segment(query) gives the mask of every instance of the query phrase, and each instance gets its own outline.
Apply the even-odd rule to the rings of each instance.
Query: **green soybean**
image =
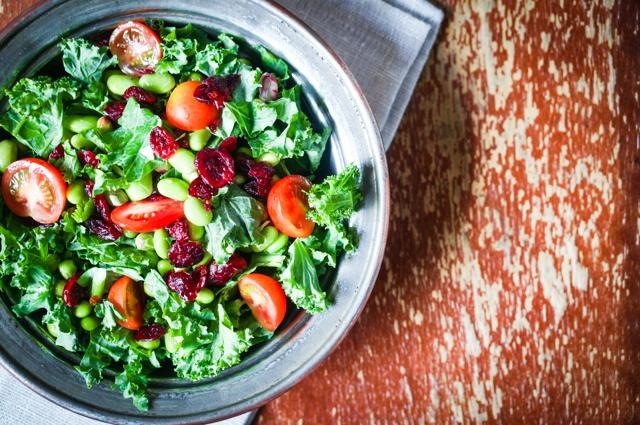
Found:
[[[62,296],[64,289],[66,282],[67,281],[61,280],[55,284],[55,294],[60,297]]]
[[[256,159],[260,162],[262,162],[273,167],[274,167],[280,162],[280,158],[275,154],[271,152],[267,152]]]
[[[197,263],[192,266],[195,269],[200,266],[205,265],[206,265],[211,262],[212,258],[212,256],[209,252],[205,251],[205,252],[202,259]]]
[[[265,252],[271,254],[280,252],[284,250],[289,240],[288,236],[282,233],[281,232],[273,243],[266,247]]]
[[[93,143],[83,135],[81,134],[74,134],[70,139],[70,143],[73,147],[77,149],[92,148],[94,147]]]
[[[199,151],[203,149],[207,144],[211,136],[211,132],[207,128],[199,130],[189,133],[188,137],[189,141],[189,146],[191,150],[195,151]]]
[[[168,259],[168,253],[170,246],[169,236],[166,230],[162,229],[159,229],[154,232],[153,239],[153,246],[155,250],[157,255],[162,259]]]
[[[169,198],[179,201],[183,201],[187,199],[188,195],[188,191],[189,185],[183,180],[176,178],[165,178],[158,181],[157,185],[157,189],[160,194]]]
[[[241,174],[236,174],[234,177],[234,182],[235,184],[240,185],[244,184],[247,180],[245,176]]]
[[[168,160],[169,164],[184,176],[192,173],[197,172],[194,163],[195,159],[195,155],[190,151],[183,148],[179,148]]]
[[[188,224],[189,228],[189,235],[192,240],[197,241],[201,240],[204,237],[205,231],[204,227],[200,226],[194,224],[189,222]]]
[[[154,235],[150,233],[139,233],[135,238],[135,244],[138,249],[146,251],[154,249]]]
[[[131,238],[135,238],[138,234],[138,233],[133,231],[127,230],[126,229],[123,233],[124,236],[131,239]]]
[[[75,264],[72,260],[64,260],[58,265],[58,269],[61,275],[64,279],[69,279],[77,272],[77,268]]]
[[[138,181],[130,183],[128,187],[125,190],[127,195],[130,200],[135,201],[139,201],[148,197],[152,194],[153,190],[153,182],[151,172],[143,177]]]
[[[247,147],[241,147],[237,149],[237,152],[243,154],[252,158],[253,156],[251,149]]]
[[[122,96],[127,89],[133,86],[137,86],[137,79],[133,77],[122,74],[112,74],[107,78],[106,83],[108,90],[113,94],[118,96]]]
[[[184,180],[188,182],[189,183],[193,182],[199,175],[196,170],[185,175],[183,175]]]
[[[203,288],[203,289],[199,291],[197,295],[196,300],[199,304],[206,305],[211,303],[214,299],[214,295],[213,291],[207,288]]]
[[[129,201],[129,199],[124,190],[118,189],[118,190],[106,193],[106,197],[108,202],[111,206],[116,207],[120,206],[124,204]],[[126,236],[126,231],[125,234]]]
[[[73,312],[75,316],[81,319],[86,317],[90,315],[92,310],[92,308],[89,302],[85,300],[81,302],[75,307]]]
[[[87,196],[84,190],[84,183],[77,181],[73,181],[67,188],[66,197],[68,202],[72,204],[76,205],[82,201],[87,198]]]
[[[97,124],[97,129],[102,133],[104,133],[112,130],[113,128],[113,124],[110,119],[105,116],[103,116],[98,119]]]
[[[68,115],[63,118],[63,127],[75,133],[80,133],[96,128],[97,122],[99,118],[95,116],[83,115]]]
[[[207,210],[201,200],[197,198],[189,196],[184,202],[184,213],[186,218],[189,222],[199,226],[204,226],[208,224],[212,221],[213,215],[211,211]]]
[[[156,267],[158,271],[161,275],[163,275],[172,270],[173,268],[172,264],[167,260],[166,259],[162,259],[160,260],[159,260]]]
[[[189,75],[189,80],[196,81],[202,81],[204,78],[205,77],[201,74],[196,72],[194,72]]]
[[[156,340],[137,340],[136,343],[141,347],[146,349],[151,350],[157,349],[160,345],[160,340],[158,339],[154,339]]]
[[[85,317],[80,320],[80,324],[83,329],[89,332],[93,331],[94,330],[100,325],[100,320],[93,316],[87,316],[89,317]]]
[[[139,86],[148,91],[158,94],[164,94],[168,93],[175,87],[176,83],[174,78],[171,74],[165,73],[155,73],[151,74],[148,74],[141,76],[138,82]]]
[[[262,242],[252,247],[253,252],[261,252],[265,250],[277,240],[279,233],[275,227],[271,226],[268,226],[264,229],[262,234],[263,238]]]
[[[52,336],[57,338],[60,334],[60,333],[59,329],[57,325],[51,323],[47,323],[46,326],[48,331]]]
[[[7,140],[0,141],[0,172],[4,172],[7,168],[12,162],[16,161],[17,157],[17,142],[13,140]]]

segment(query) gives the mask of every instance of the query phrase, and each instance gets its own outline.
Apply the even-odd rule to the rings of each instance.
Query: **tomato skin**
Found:
[[[114,306],[125,318],[124,320],[118,320],[118,324],[123,327],[130,330],[137,330],[143,325],[143,307],[142,303],[143,297],[141,290],[138,284],[130,278],[126,276],[122,276],[114,282],[109,291],[108,299]]]
[[[282,233],[290,237],[303,238],[311,235],[316,224],[305,216],[309,209],[307,192],[311,189],[311,184],[304,176],[298,175],[289,175],[277,181],[272,187],[269,192],[267,200],[267,209],[271,220],[276,228]]]
[[[166,116],[171,125],[185,131],[194,131],[203,129],[213,123],[219,116],[219,111],[216,106],[205,103],[198,100],[194,97],[194,92],[201,82],[193,81],[187,81],[178,85],[172,92],[166,104]]]
[[[114,209],[111,213],[111,220],[125,231],[142,232],[149,232],[163,228],[172,223],[184,217],[184,213],[183,202],[161,197],[157,197],[152,200],[148,199],[140,201],[126,203]]]
[[[278,326],[283,322],[286,313],[287,303],[285,294],[280,284],[270,276],[258,273],[252,273],[246,275],[241,278],[238,284],[240,295],[250,308],[254,316],[262,327],[271,332],[275,331]]]
[[[145,24],[137,21],[126,21],[117,26],[112,33],[109,42],[109,47],[112,54],[118,58],[118,63],[121,70],[126,74],[138,76],[153,72],[155,67],[162,57],[163,53],[160,38],[157,33]]]
[[[6,204],[13,213],[22,217],[31,217],[36,221],[43,224],[52,224],[58,220],[66,204],[66,192],[67,186],[62,175],[59,170],[47,162],[37,158],[24,158],[11,163],[2,176],[2,195]]]

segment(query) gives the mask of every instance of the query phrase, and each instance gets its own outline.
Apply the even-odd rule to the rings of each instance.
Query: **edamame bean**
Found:
[[[55,294],[60,297],[62,296],[64,289],[66,282],[67,281],[61,280],[55,284]]]
[[[77,268],[75,264],[72,260],[64,260],[59,264],[58,269],[61,275],[64,279],[69,279],[77,272]]]
[[[67,188],[66,197],[68,202],[74,205],[76,205],[82,201],[87,198],[87,196],[84,190],[84,183],[77,181],[73,181]]]
[[[127,195],[130,200],[135,201],[139,201],[148,197],[152,194],[153,190],[153,184],[151,172],[143,177],[138,181],[130,183],[128,187],[125,190]]]
[[[280,233],[274,242],[270,245],[266,247],[265,252],[271,254],[277,253],[280,252],[284,250],[289,240],[288,236],[282,233]]]
[[[188,191],[189,185],[183,180],[176,178],[165,178],[158,181],[157,185],[157,189],[160,194],[169,198],[179,201],[183,201],[187,199],[188,195]]]
[[[160,339],[156,339],[154,340],[137,340],[136,343],[143,348],[150,350],[152,350],[157,349],[160,345]]]
[[[201,200],[197,198],[189,196],[184,202],[184,213],[186,218],[189,222],[199,226],[204,226],[208,224],[212,221],[213,215],[211,211],[207,210]]]
[[[240,185],[244,184],[247,180],[245,176],[241,174],[236,174],[234,177],[234,182],[235,184]]]
[[[74,308],[74,315],[79,318],[81,319],[86,317],[90,315],[91,313],[92,308],[89,302],[85,300],[81,302],[75,307]]]
[[[54,324],[48,323],[46,325],[48,331],[52,336],[57,338],[59,336],[60,332],[58,326]]]
[[[182,343],[183,339],[183,337],[178,335],[172,335],[170,331],[169,333],[165,334],[164,337],[164,342],[166,350],[170,353],[174,353],[178,350]]]
[[[279,233],[275,227],[271,226],[267,226],[263,231],[262,235],[263,239],[262,242],[252,247],[253,252],[261,252],[265,250],[277,240]]]
[[[200,151],[206,146],[208,141],[211,136],[210,130],[206,128],[189,133],[189,146],[191,150],[196,151]]]
[[[101,298],[104,293],[106,289],[106,281],[107,275],[106,270],[102,269],[100,271],[96,271],[93,276],[91,285],[90,294],[91,297],[97,297]]]
[[[113,207],[117,207],[122,205],[129,201],[129,199],[124,190],[119,189],[113,192],[109,192],[106,194],[107,202]],[[126,236],[126,231],[125,234]]]
[[[182,148],[178,148],[174,154],[168,159],[169,164],[173,167],[184,176],[191,173],[197,172],[194,163],[195,159],[195,155],[190,151],[186,149]]]
[[[168,253],[170,246],[169,236],[166,230],[162,229],[159,229],[154,232],[153,239],[153,246],[155,250],[157,255],[162,259],[168,259]]]
[[[67,115],[63,120],[63,127],[75,133],[80,133],[96,128],[97,122],[99,118],[95,116],[83,115]]]
[[[138,233],[133,231],[127,230],[126,229],[123,233],[124,236],[131,239],[131,238],[135,238],[138,234]]]
[[[176,83],[174,78],[171,74],[165,73],[155,73],[151,74],[148,74],[141,76],[138,82],[139,86],[148,91],[158,94],[164,94],[168,93],[175,87]]]
[[[70,143],[74,148],[79,149],[89,148],[93,148],[93,143],[83,135],[81,134],[74,134],[70,139]]]
[[[237,152],[253,158],[253,154],[250,148],[246,147],[241,147],[237,149]]]
[[[214,295],[213,291],[208,288],[203,288],[197,295],[196,300],[199,304],[206,305],[211,303],[214,299]]]
[[[184,180],[188,182],[189,183],[193,182],[195,179],[199,177],[199,175],[196,170],[185,175],[183,175]]]
[[[107,78],[106,83],[108,90],[113,94],[118,96],[122,96],[129,87],[136,86],[138,81],[136,78],[122,74],[112,74]]]
[[[97,124],[97,128],[100,133],[104,133],[112,130],[113,128],[113,124],[110,119],[105,116],[103,116],[98,119]]]
[[[160,260],[159,260],[156,267],[158,271],[161,275],[163,275],[172,270],[173,268],[172,264],[167,260],[166,259],[162,259]]]
[[[202,81],[204,78],[205,77],[201,74],[196,72],[190,74],[189,79],[193,81]]]
[[[260,162],[262,162],[273,167],[274,167],[280,162],[280,158],[275,154],[271,152],[267,152],[256,159]]]
[[[205,251],[205,252],[202,259],[197,263],[192,266],[195,269],[199,267],[200,266],[205,265],[211,262],[212,260],[212,256],[209,252]]]
[[[90,332],[96,329],[100,324],[100,322],[96,317],[92,316],[87,316],[89,317],[85,317],[80,320],[80,324],[83,329],[89,332]]]
[[[145,251],[154,249],[154,235],[150,233],[139,233],[135,238],[135,243],[136,247],[140,250],[145,250]]]
[[[189,230],[189,235],[192,240],[197,241],[201,240],[204,237],[205,231],[204,227],[196,225],[192,223],[188,222]]]
[[[17,157],[17,142],[13,140],[7,140],[0,141],[0,172],[4,172],[7,168],[12,162],[16,161]]]

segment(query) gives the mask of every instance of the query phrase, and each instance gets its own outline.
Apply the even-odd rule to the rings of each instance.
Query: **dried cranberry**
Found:
[[[126,103],[122,101],[117,101],[108,104],[104,109],[103,114],[115,124],[116,124],[122,115],[126,105]]]
[[[85,223],[86,227],[93,233],[100,238],[104,240],[112,241],[118,239],[122,234],[122,230],[117,226],[111,222],[108,222],[102,219],[96,218],[89,218]]]
[[[167,283],[167,286],[175,292],[186,301],[194,301],[198,293],[204,286],[206,282],[202,277],[202,273],[199,272],[191,274],[183,270],[175,270],[168,272],[165,278]]]
[[[199,101],[210,104],[215,105],[217,109],[221,109],[226,101],[230,100],[234,90],[240,81],[239,75],[235,74],[224,76],[212,76],[207,78],[198,86],[194,92],[194,97]]]
[[[50,153],[49,158],[49,160],[54,160],[62,158],[64,155],[64,150],[63,146],[60,144]]]
[[[111,221],[110,215],[111,213],[111,208],[108,203],[105,194],[99,194],[94,197],[93,202],[97,212],[104,221],[109,222]]]
[[[163,159],[168,159],[175,153],[179,146],[172,135],[165,129],[161,127],[155,127],[150,134],[150,144],[152,149],[156,155]]]
[[[275,100],[278,96],[278,82],[276,78],[273,74],[269,73],[264,73],[260,80],[260,85],[259,96],[262,100],[267,101]]]
[[[63,290],[62,297],[63,301],[66,305],[70,307],[74,307],[78,305],[86,295],[86,289],[79,285],[78,280],[80,275],[81,274],[77,273],[69,279],[66,283]]]
[[[214,262],[210,265],[207,283],[210,285],[220,286],[225,284],[235,276],[247,267],[247,262],[243,257],[236,253],[234,253],[225,264],[219,265]]]
[[[85,192],[89,197],[93,197],[94,182],[90,180],[87,180],[85,183],[84,188]]]
[[[205,148],[196,154],[195,162],[195,166],[199,174],[204,180],[207,183],[214,188],[218,189],[227,185],[232,182],[235,174],[234,169],[234,161],[230,154],[222,150],[210,148]]]
[[[166,227],[166,229],[170,236],[175,240],[190,240],[189,234],[189,230],[188,225],[185,219],[181,219],[172,223]]]
[[[202,179],[202,177],[198,177],[190,183],[188,191],[191,196],[196,197],[203,200],[209,200],[217,193],[217,189],[213,188]]]
[[[77,153],[78,158],[81,164],[85,165],[89,165],[90,167],[95,168],[99,166],[99,161],[97,157],[93,151],[85,149],[80,149]]]
[[[204,256],[204,251],[200,244],[196,242],[190,241],[187,238],[182,240],[175,240],[168,251],[168,258],[172,265],[176,267],[189,267],[199,262]]]
[[[138,341],[149,341],[158,339],[162,337],[166,332],[165,328],[161,325],[156,323],[151,323],[142,326],[137,330],[133,333],[133,338]]]
[[[127,88],[123,94],[123,99],[127,100],[132,97],[140,104],[151,105],[155,103],[157,99],[156,96],[142,88],[136,86],[132,86]]]
[[[221,118],[219,117],[217,117],[208,127],[209,130],[213,133],[216,131],[219,126],[221,122]]]
[[[231,136],[222,140],[218,148],[219,149],[227,152],[230,153],[234,152],[237,148],[237,138],[233,136]]]
[[[273,168],[263,163],[255,162],[250,168],[248,172],[249,181],[242,187],[251,195],[258,198],[266,198],[267,195],[271,186],[272,178],[275,172]]]

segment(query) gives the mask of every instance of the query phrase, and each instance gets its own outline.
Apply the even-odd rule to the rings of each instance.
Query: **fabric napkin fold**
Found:
[[[385,148],[389,147],[435,40],[443,17],[442,11],[428,1],[420,0],[329,0],[319,1],[297,0],[279,0],[277,1],[304,21],[315,31],[343,58],[361,87],[369,103],[380,128]],[[103,423],[70,412],[45,399],[20,383],[4,369],[0,367],[0,424],[49,425],[61,424],[82,425],[94,425]],[[244,425],[250,423],[256,412],[249,413],[217,423],[224,425]]]

